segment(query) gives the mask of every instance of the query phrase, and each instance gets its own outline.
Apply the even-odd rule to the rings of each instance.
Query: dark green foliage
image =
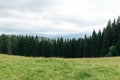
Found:
[[[116,49],[117,53],[116,52],[115,56],[120,56],[120,36],[119,38],[116,45]]]
[[[111,46],[109,49],[108,57],[109,56],[116,56],[116,46]]]
[[[97,41],[97,37],[98,37],[95,31],[93,31],[91,42],[91,53],[93,57],[98,55],[97,54],[96,51],[97,53],[97,46],[98,48]]]
[[[0,37],[0,52],[2,53],[18,55],[24,56],[28,56],[39,57],[37,56],[46,57],[60,57],[71,58],[88,57],[96,57],[113,56],[120,56],[120,17],[118,17],[118,19],[111,22],[110,19],[106,28],[104,28],[103,32],[99,31],[100,32],[96,32],[95,29],[90,37],[86,36],[86,34],[84,38],[80,38],[76,39],[75,38],[71,39],[63,39],[62,37],[55,40],[52,40],[47,38],[43,38],[36,36],[24,36],[8,35],[2,34]]]
[[[7,45],[8,41],[6,40],[8,40],[8,36],[7,36],[3,34],[0,36],[0,52],[5,53],[7,53]]]
[[[104,29],[103,34],[103,46],[102,50],[103,56],[108,55],[105,53],[108,53],[109,49],[110,45],[111,47],[112,41],[112,34],[111,36],[112,32],[112,28],[111,21],[109,21],[107,27]]]

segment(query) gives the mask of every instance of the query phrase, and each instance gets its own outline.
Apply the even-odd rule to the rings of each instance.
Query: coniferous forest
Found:
[[[62,37],[57,39],[52,39],[44,38],[36,36],[25,36],[19,35],[21,36],[13,35],[8,35],[2,34],[0,37],[0,53],[16,55],[24,56],[41,57],[56,57],[73,58],[91,57],[97,57],[114,56],[120,56],[120,17],[118,17],[118,19],[111,22],[111,20],[109,20],[107,25],[102,31],[96,32],[95,29],[90,37],[86,36],[86,34],[84,38],[80,38],[76,39],[75,38],[71,39],[63,39]]]

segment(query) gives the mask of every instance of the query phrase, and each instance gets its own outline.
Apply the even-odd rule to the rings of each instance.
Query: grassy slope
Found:
[[[31,58],[15,56],[4,55],[0,55],[0,80],[120,80],[120,57],[104,58],[96,58],[88,59],[90,58],[74,59],[70,59],[52,58]]]

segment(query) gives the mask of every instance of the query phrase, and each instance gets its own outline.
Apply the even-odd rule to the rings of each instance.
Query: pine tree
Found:
[[[111,22],[110,19],[107,26],[103,31],[103,41],[102,52],[102,56],[106,56],[109,51],[109,48],[112,44],[112,40],[111,36],[112,38],[111,33],[112,33],[111,29],[112,25],[111,26]]]
[[[120,56],[120,35],[119,38],[116,44],[116,47],[117,53],[113,55],[116,56]]]
[[[97,35],[96,48],[96,57],[101,57],[102,55],[101,51],[102,49],[102,45],[103,39],[101,31],[99,31]]]
[[[97,52],[96,53],[97,47],[97,35],[95,31],[95,29],[92,34],[91,45],[90,43],[91,47],[91,56],[94,57],[96,56]]]

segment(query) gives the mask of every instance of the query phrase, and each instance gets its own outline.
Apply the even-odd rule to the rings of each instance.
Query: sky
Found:
[[[71,34],[82,33],[86,33],[86,34],[91,32],[94,30],[98,31],[103,29],[106,26],[109,19],[113,20],[113,19],[118,17],[120,14],[120,4],[119,6],[120,0],[0,0],[0,34],[4,33],[7,34],[36,34],[41,35],[39,34],[46,35],[60,35]]]

